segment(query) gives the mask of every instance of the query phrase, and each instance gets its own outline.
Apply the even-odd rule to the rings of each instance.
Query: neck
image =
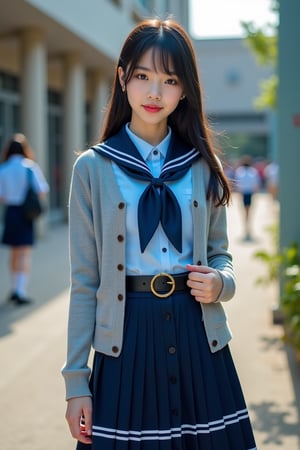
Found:
[[[130,130],[136,135],[145,141],[154,146],[158,145],[167,135],[168,133],[168,129],[166,125],[162,126],[148,126],[143,128],[137,127],[131,122],[129,125]]]

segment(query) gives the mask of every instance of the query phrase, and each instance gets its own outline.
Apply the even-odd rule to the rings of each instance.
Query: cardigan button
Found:
[[[198,260],[197,263],[197,265],[201,266],[202,265],[202,261],[200,260]]]
[[[113,346],[112,349],[113,353],[118,353],[119,352],[119,348],[117,346]]]
[[[215,347],[218,345],[218,341],[217,340],[213,340],[212,342],[212,346]]]
[[[120,208],[118,209],[123,209],[125,207],[125,203],[124,202],[120,202],[118,206]]]
[[[194,207],[198,207],[198,201],[194,200],[193,203]]]
[[[122,294],[118,294],[118,296],[117,297],[119,301],[123,301],[124,297]]]
[[[124,236],[123,235],[119,235],[118,234],[117,239],[119,242],[123,242],[124,240]]]
[[[124,270],[124,268],[123,264],[118,264],[117,269],[120,271]]]

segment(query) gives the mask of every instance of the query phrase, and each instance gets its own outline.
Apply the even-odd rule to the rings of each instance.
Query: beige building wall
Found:
[[[241,117],[246,116],[255,116],[261,114],[268,114],[267,110],[259,111],[255,105],[255,99],[259,96],[261,83],[272,74],[273,69],[259,65],[253,53],[247,45],[244,39],[235,38],[237,39],[226,39],[194,40],[195,49],[197,54],[200,75],[203,86],[205,109],[209,115],[227,117],[235,115]],[[243,124],[232,123],[232,129],[248,130],[252,129],[268,130],[268,123],[256,124],[256,128],[251,127],[251,123],[248,123],[248,128],[243,128]]]
[[[49,221],[64,219],[67,215],[68,191],[72,167],[78,150],[82,150],[98,138],[118,55],[124,39],[136,23],[146,17],[156,15],[167,17],[170,13],[187,28],[188,24],[188,0],[88,0],[50,0],[0,0],[0,146],[13,132],[20,131],[26,134],[35,152],[37,160],[46,175],[50,185],[50,194]]]

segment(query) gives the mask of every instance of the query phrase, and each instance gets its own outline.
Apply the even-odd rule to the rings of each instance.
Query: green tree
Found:
[[[255,101],[257,108],[264,108],[268,107],[274,109],[277,107],[277,97],[278,77],[277,73],[278,51],[278,24],[270,23],[265,24],[264,26],[258,27],[252,22],[242,22],[242,25],[246,34],[246,42],[255,54],[260,64],[272,66],[274,69],[274,74],[262,82],[261,87],[261,94]],[[270,0],[270,8],[275,14],[279,15],[279,0]]]

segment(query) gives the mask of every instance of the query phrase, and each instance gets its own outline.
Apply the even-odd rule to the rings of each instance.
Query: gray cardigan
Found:
[[[126,299],[125,288],[126,263],[125,258],[126,233],[125,226],[126,200],[122,197],[115,178],[111,161],[90,149],[82,154],[74,164],[71,186],[70,201],[70,241],[71,283],[67,359],[62,371],[66,385],[66,398],[91,395],[88,384],[90,372],[87,362],[92,345],[96,351],[118,358],[122,349],[124,313]],[[203,319],[209,345],[212,352],[216,352],[225,346],[232,337],[221,302],[232,298],[235,291],[235,280],[232,265],[232,260],[228,248],[226,217],[226,206],[215,207],[212,201],[205,199],[209,177],[209,168],[201,157],[192,167],[193,189],[192,211],[194,234],[194,263],[207,265],[218,270],[223,279],[223,288],[217,302],[201,306],[203,311]]]

